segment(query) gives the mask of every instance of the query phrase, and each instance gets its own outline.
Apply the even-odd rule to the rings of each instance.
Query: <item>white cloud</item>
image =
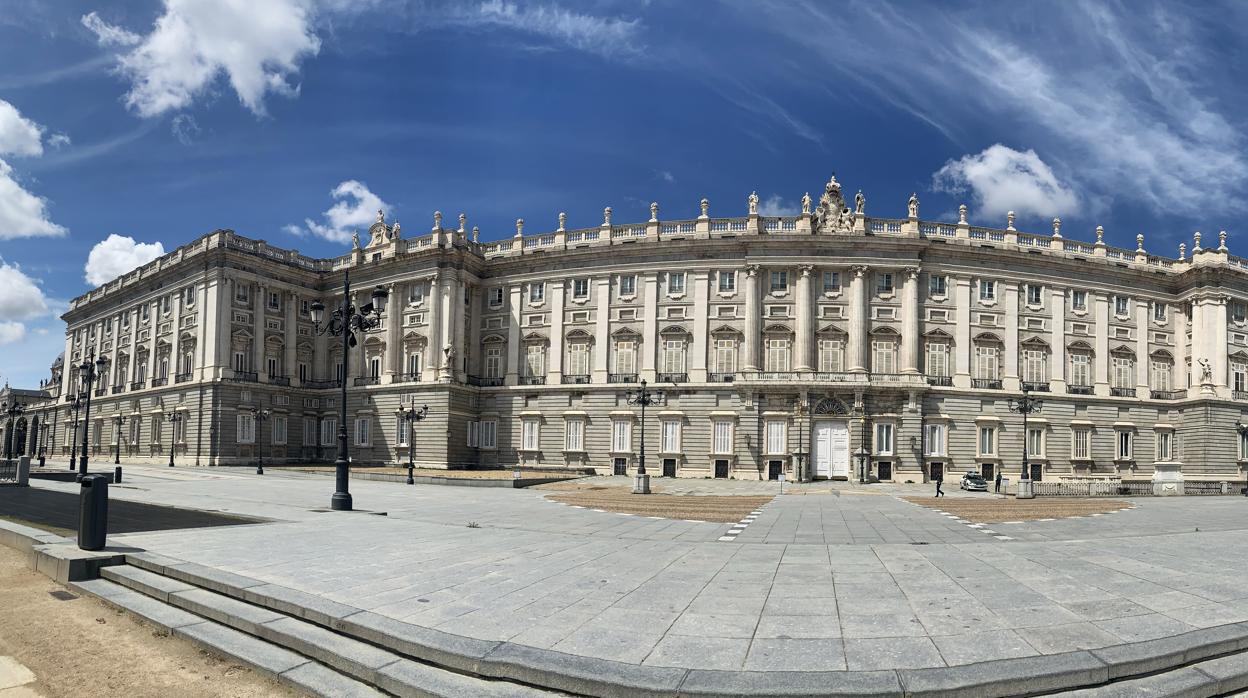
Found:
[[[19,322],[47,315],[50,311],[46,298],[34,279],[26,275],[18,266],[0,261],[0,322]]]
[[[1002,218],[1012,209],[1020,217],[1032,216],[1053,217],[1077,212],[1080,201],[1074,190],[1059,180],[1050,167],[1031,149],[1021,152],[1000,144],[995,144],[978,154],[968,154],[957,160],[950,160],[932,176],[935,189],[955,194],[969,191],[977,213],[992,218]]]
[[[96,244],[90,252],[84,269],[86,281],[95,286],[99,286],[120,276],[161,256],[165,253],[162,243],[138,243],[133,237],[110,234],[107,238]]]
[[[795,204],[786,203],[779,194],[773,194],[759,204],[759,215],[768,217],[781,216],[790,216],[797,215],[800,211],[800,207]]]
[[[43,127],[22,116],[15,106],[6,101],[0,99],[0,155],[39,156],[43,153],[42,140]]]
[[[93,11],[81,17],[81,24],[96,35],[98,41],[101,46],[132,46],[142,41],[142,37],[125,29],[109,24],[100,18],[98,14]]]
[[[643,48],[641,37],[642,24],[639,19],[628,20],[612,17],[602,17],[571,11],[552,3],[526,6],[503,0],[488,0],[479,5],[475,17],[470,14],[464,18],[469,23],[487,24],[531,33],[564,43],[575,49],[605,56],[630,57],[640,55]]]
[[[324,223],[319,223],[309,218],[304,220],[307,230],[318,237],[337,242],[346,242],[350,240],[353,233],[369,226],[376,220],[376,211],[381,210],[389,212],[390,206],[383,201],[363,183],[355,180],[345,180],[331,191],[331,197],[338,201],[323,214]],[[287,226],[283,229],[289,232],[293,226]]]
[[[200,133],[200,128],[194,117],[189,114],[180,114],[171,119],[171,130],[177,140],[184,145],[192,145]]]
[[[291,224],[282,226],[281,230],[290,235],[297,237],[304,237],[307,235],[307,231],[303,228],[297,225]]]
[[[20,341],[26,336],[26,327],[21,323],[16,322],[0,321],[0,346],[15,343]]]
[[[72,145],[72,139],[66,134],[58,132],[48,138],[48,146],[55,149],[66,147]]]
[[[189,106],[224,76],[240,100],[253,114],[264,115],[264,100],[269,93],[293,96],[299,89],[288,80],[298,72],[301,59],[319,53],[320,41],[313,33],[307,3],[296,0],[164,0],[164,11],[151,32],[118,58],[120,71],[132,81],[126,104],[146,118]],[[106,33],[96,32],[102,42],[122,31],[90,16]]]
[[[62,236],[69,232],[63,227],[54,223],[49,219],[46,200],[31,193],[22,187],[12,175],[12,168],[4,161],[0,159],[0,240],[17,238],[46,236],[51,237]]]
[[[665,170],[656,171],[656,175],[666,183],[674,183],[676,179],[672,172]]]

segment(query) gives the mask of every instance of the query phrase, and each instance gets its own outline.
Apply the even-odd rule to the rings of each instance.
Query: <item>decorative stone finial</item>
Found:
[[[656,202],[652,202],[650,205],[650,222],[657,222],[658,220],[659,204]]]
[[[1104,231],[1103,226],[1098,225],[1095,230],[1096,240],[1095,244],[1100,245],[1104,245]]]
[[[519,217],[516,221],[516,230],[515,237],[519,238],[523,236],[524,219]]]
[[[562,231],[566,230],[566,224],[567,216],[566,212],[560,212],[558,215],[558,230]]]
[[[609,205],[603,209],[603,226],[609,227],[611,224],[612,213],[612,209]]]
[[[439,211],[434,211],[434,230],[441,230],[442,226],[442,213]]]
[[[1136,235],[1137,248],[1137,252],[1145,253],[1144,244],[1144,235],[1141,233]]]
[[[709,200],[706,198],[702,198],[700,202],[701,213],[700,217],[704,219],[708,218],[709,204]]]
[[[1227,232],[1223,230],[1219,232],[1219,243],[1218,252],[1224,252],[1228,251],[1226,243],[1227,236]]]
[[[466,213],[460,213],[458,217],[459,226],[458,228],[458,232],[463,233],[466,231]]]
[[[1015,212],[1011,210],[1007,212],[1007,230],[1011,231],[1015,231]]]
[[[1186,256],[1186,243],[1180,243],[1179,248],[1178,261],[1184,261]]]
[[[958,208],[959,216],[959,224],[964,225],[968,223],[967,212],[968,214],[968,207],[964,204],[960,204]]]
[[[474,226],[472,230],[472,241],[475,243],[479,243],[479,226]]]
[[[1058,239],[1062,238],[1061,229],[1062,222],[1060,218],[1055,217],[1052,222],[1052,226],[1053,230],[1052,237]]]
[[[801,203],[801,213],[804,215],[809,215],[811,212],[812,199],[808,191],[802,198]]]
[[[758,206],[759,198],[755,190],[748,196],[748,215],[758,215]]]
[[[916,193],[913,193],[908,202],[908,216],[912,219],[917,219],[919,208],[919,200]]]
[[[1202,235],[1198,230],[1194,234],[1194,244],[1192,250],[1194,256],[1197,253],[1202,251],[1201,242]]]

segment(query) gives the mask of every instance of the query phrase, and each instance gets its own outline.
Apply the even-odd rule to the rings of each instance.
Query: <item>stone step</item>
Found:
[[[533,698],[553,695],[549,692],[517,684],[469,676],[422,663],[375,645],[367,643],[304,620],[133,566],[105,567],[102,573],[106,580],[161,599],[174,609],[215,622],[298,654],[341,674],[399,696],[480,696],[484,698]]]
[[[1231,694],[1248,689],[1248,653],[1238,653],[1222,657],[1199,662],[1158,674],[1125,680],[1092,688],[1053,694],[1065,698],[1209,698]]]

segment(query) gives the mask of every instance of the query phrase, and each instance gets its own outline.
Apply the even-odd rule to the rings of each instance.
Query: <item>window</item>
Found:
[[[619,292],[621,296],[633,296],[636,292],[636,275],[624,275],[619,278]]]
[[[976,345],[976,378],[983,380],[999,380],[999,351],[998,347],[989,345]]]
[[[270,379],[279,375],[278,366],[278,361],[276,357],[267,357],[267,374]]]
[[[157,445],[161,444],[162,418],[160,415],[154,415],[149,419],[150,433],[150,444]]]
[[[531,451],[535,451],[539,450],[540,438],[540,422],[536,419],[531,418],[523,420],[522,425],[522,450]]]
[[[1082,311],[1086,310],[1087,306],[1087,291],[1075,290],[1071,294],[1071,306],[1073,310]]]
[[[983,426],[979,428],[979,446],[978,453],[982,456],[993,456],[996,452],[996,428],[989,426]]]
[[[631,453],[631,429],[632,425],[631,421],[623,420],[616,420],[612,422],[612,444],[611,449],[613,453]]]
[[[685,341],[682,339],[669,339],[664,341],[664,350],[662,360],[662,372],[669,373],[685,373]]]
[[[681,453],[680,421],[673,419],[667,419],[662,422],[661,433],[661,453]]]
[[[1040,383],[1047,382],[1047,353],[1042,349],[1024,349],[1024,367],[1024,382],[1035,383]]]
[[[1238,362],[1231,362],[1232,385],[1233,390],[1241,392],[1248,389],[1248,365]]]
[[[470,421],[466,423],[466,446],[470,448],[477,448],[479,444],[479,422],[475,421]]]
[[[944,342],[935,341],[927,343],[927,363],[926,365],[927,375],[935,377],[949,377],[949,345]]]
[[[895,359],[895,343],[891,340],[876,340],[872,342],[873,352],[873,369],[874,373],[889,374],[896,372]]]
[[[235,285],[236,292],[236,300],[246,304],[249,300],[249,293],[250,289],[249,285],[240,283]]]
[[[718,288],[720,293],[730,293],[735,292],[736,282],[736,272],[731,270],[722,270],[718,272]]]
[[[818,350],[819,371],[827,373],[843,371],[842,358],[842,345],[841,341],[832,339],[819,339]]]
[[[396,415],[396,446],[409,446],[409,436],[411,429],[409,422],[402,415]]]
[[[300,314],[307,317],[310,313],[310,302],[305,299],[301,300],[300,307]]]
[[[715,372],[718,373],[728,374],[735,373],[736,344],[736,340],[731,338],[717,338],[715,341]]]
[[[485,350],[484,378],[498,378],[502,376],[502,365],[503,347],[498,343],[490,343]]]
[[[1082,353],[1072,353],[1070,356],[1070,384],[1074,386],[1086,387],[1091,385],[1091,364],[1089,355]]]
[[[526,347],[525,375],[532,377],[544,376],[546,372],[545,363],[545,346],[536,344],[531,344]]]
[[[1159,462],[1169,462],[1173,460],[1173,434],[1169,431],[1158,431],[1156,434],[1156,452],[1155,459]]]
[[[1114,311],[1116,316],[1129,316],[1129,298],[1125,296],[1114,296]]]
[[[887,456],[893,454],[894,444],[894,425],[890,423],[879,423],[875,425],[875,454]]]
[[[122,328],[129,328],[130,324],[130,315],[128,312],[122,315]]]
[[[529,301],[532,303],[541,303],[544,299],[544,293],[545,287],[544,282],[532,282],[529,287]]]
[[[504,291],[502,287],[495,287],[488,289],[487,296],[488,304],[492,307],[498,307],[503,305],[504,297]]]
[[[317,426],[317,422],[315,418],[304,418],[303,423],[303,446],[315,446],[317,442],[317,436],[316,432]]]
[[[788,271],[772,271],[770,275],[770,291],[773,293],[781,293],[787,291],[788,283]]]
[[[300,383],[306,383],[310,377],[310,366],[305,362],[298,362],[298,376]]]
[[[1239,438],[1239,460],[1248,460],[1248,430],[1246,430],[1240,433]]]
[[[1026,301],[1028,305],[1034,306],[1038,306],[1042,305],[1042,289],[1040,285],[1028,284],[1026,287]]]
[[[995,300],[995,281],[987,280],[981,280],[979,284],[979,297],[981,301],[991,301]]]
[[[946,455],[946,425],[942,424],[927,424],[925,427],[925,454],[931,456],[942,456]]]
[[[407,357],[407,370],[408,374],[414,377],[420,375],[422,371],[422,354],[418,351],[411,351]]]
[[[636,373],[636,340],[617,340],[615,344],[615,373],[622,374],[632,374]]]
[[[1159,359],[1153,359],[1151,366],[1151,386],[1153,390],[1164,391],[1168,391],[1172,389],[1172,370],[1170,361]]]
[[[1028,457],[1039,458],[1043,458],[1045,454],[1045,430],[1042,428],[1029,428],[1027,432],[1027,453]]]
[[[492,449],[496,448],[497,424],[497,419],[487,419],[480,422],[480,433],[479,438],[480,448],[485,449]]]
[[[787,435],[787,422],[780,420],[768,420],[765,425],[765,433],[766,453],[769,455],[784,455],[787,451],[786,437]]]
[[[333,446],[337,438],[337,422],[336,418],[326,418],[321,421],[321,446]]]
[[[579,375],[581,376],[589,374],[589,346],[587,341],[574,341],[569,344],[568,349],[568,373],[571,375]]]
[[[244,372],[247,370],[248,360],[248,356],[246,352],[240,351],[234,351],[234,370],[237,372]]]
[[[1116,458],[1119,460],[1132,460],[1132,433],[1124,430],[1117,433],[1117,447]]]
[[[1086,428],[1078,428],[1072,430],[1072,458],[1076,460],[1090,460],[1090,456],[1091,430]]]
[[[730,454],[733,450],[733,423],[726,420],[718,420],[713,423],[712,446],[712,451],[716,454]]]
[[[1112,364],[1113,368],[1112,377],[1113,380],[1112,387],[1121,388],[1127,388],[1134,387],[1134,361],[1132,357],[1121,355],[1112,357]]]
[[[129,423],[129,445],[136,446],[140,444],[141,436],[141,427],[142,425],[141,418],[132,418]]]
[[[170,312],[172,304],[172,298],[169,294],[162,297],[160,302],[162,314],[167,314]],[[111,324],[107,327],[111,332]]]
[[[369,359],[370,375],[373,380],[379,380],[381,371],[381,357],[375,356]]]
[[[685,291],[685,272],[674,272],[668,274],[668,292],[671,294],[683,294]]]
[[[1163,302],[1155,302],[1153,304],[1153,320],[1160,322],[1165,322],[1167,315],[1167,304]]]
[[[841,284],[839,272],[833,271],[824,271],[822,276],[823,280],[823,291],[826,293],[838,293],[841,289]]]
[[[355,446],[371,446],[371,418],[368,417],[356,418],[355,425]]]
[[[790,340],[786,338],[767,338],[767,350],[765,364],[765,370],[769,372],[788,372],[790,369],[789,356]]]
[[[341,360],[337,360],[334,364],[334,374],[335,380],[340,381],[340,382],[344,380],[344,365]]]
[[[424,283],[416,283],[410,285],[408,288],[408,303],[411,305],[419,305],[423,303],[425,294]]]
[[[287,417],[283,416],[273,416],[273,423],[271,439],[274,445],[285,445],[287,441]]]
[[[1242,323],[1245,321],[1246,313],[1246,307],[1244,303],[1236,301],[1231,303],[1231,312],[1233,320],[1238,323]]]
[[[894,278],[892,273],[881,273],[877,275],[877,292],[880,294],[891,294],[894,290]]]
[[[929,295],[933,297],[943,297],[947,295],[947,276],[941,275],[931,275],[929,278]]]
[[[583,451],[584,419],[569,419],[565,421],[565,440],[564,451],[578,452]]]
[[[246,413],[241,413],[237,415],[237,441],[241,444],[251,444],[255,443],[255,424],[254,415]]]
[[[275,310],[279,310],[281,306],[280,299],[280,294],[276,292],[270,292],[268,295],[268,308]]]
[[[572,281],[573,298],[578,299],[586,299],[589,294],[589,280],[584,278],[579,278]]]

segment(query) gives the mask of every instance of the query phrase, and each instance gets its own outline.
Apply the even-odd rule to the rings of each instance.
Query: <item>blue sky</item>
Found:
[[[487,240],[509,236],[520,216],[529,231],[553,229],[562,210],[573,227],[596,225],[609,204],[619,222],[645,220],[652,200],[666,218],[692,218],[702,197],[710,198],[712,215],[741,215],[753,189],[769,212],[790,212],[834,172],[849,192],[862,188],[872,215],[902,216],[911,191],[919,193],[923,218],[954,218],[958,203],[967,202],[974,224],[1004,226],[1005,210],[1018,211],[1020,229],[1045,232],[1060,214],[1066,236],[1087,240],[1103,224],[1110,244],[1131,247],[1141,232],[1150,251],[1172,256],[1193,231],[1229,230],[1232,252],[1248,253],[1237,241],[1248,173],[1243,137],[1245,40],[1234,29],[1248,20],[1248,4],[1036,3],[643,2],[491,0],[449,3],[390,0],[0,0],[0,379],[35,386],[63,345],[62,313],[69,298],[214,229],[225,228],[322,257],[343,253],[351,230],[366,228],[380,206],[412,236],[429,230],[436,209],[451,223],[463,211]]]

